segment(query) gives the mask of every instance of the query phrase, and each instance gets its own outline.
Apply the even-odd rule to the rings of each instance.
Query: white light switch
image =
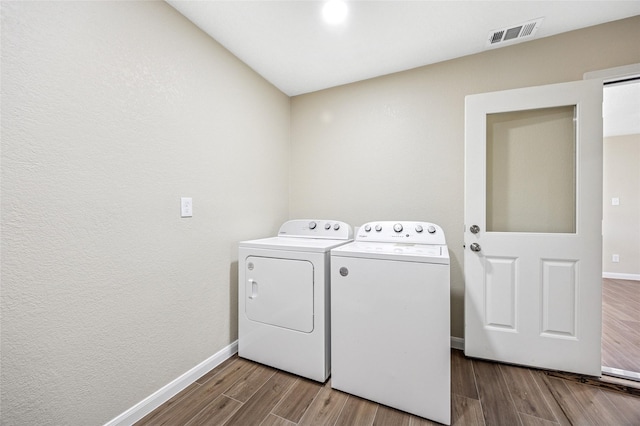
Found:
[[[192,204],[192,198],[190,197],[182,197],[181,200],[181,217],[192,217],[193,213]]]
[[[614,206],[618,206],[620,203],[620,201],[618,197],[615,197],[611,199],[611,204]]]

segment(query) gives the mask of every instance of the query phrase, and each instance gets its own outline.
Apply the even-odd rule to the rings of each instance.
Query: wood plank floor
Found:
[[[428,421],[330,388],[330,381],[324,385],[233,356],[140,421],[137,425],[399,425],[415,426],[435,424]],[[452,350],[452,425],[640,425],[640,397],[570,381],[548,375],[541,371],[465,358],[461,351]],[[603,365],[626,370],[640,372],[640,282],[623,280],[603,279],[603,340],[602,351]]]
[[[276,425],[280,426],[305,425],[390,425],[421,426],[435,423],[332,389],[329,382],[321,384],[233,356],[136,424],[141,425]],[[552,377],[541,371],[467,358],[461,351],[452,350],[451,357],[452,425],[640,425],[640,397]]]
[[[604,279],[603,283],[602,360],[604,366],[636,372],[640,372],[640,282],[625,280]]]

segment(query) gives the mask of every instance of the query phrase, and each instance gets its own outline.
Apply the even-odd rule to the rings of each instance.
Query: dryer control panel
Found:
[[[315,238],[322,239],[349,240],[353,238],[353,228],[348,224],[342,221],[330,220],[302,219],[286,221],[280,228],[277,236],[281,237]]]
[[[399,221],[380,221],[376,222],[369,222],[361,226],[358,230],[356,237],[356,241],[362,241],[381,242],[418,244],[441,245],[445,245],[446,241],[444,233],[440,226],[429,222]]]

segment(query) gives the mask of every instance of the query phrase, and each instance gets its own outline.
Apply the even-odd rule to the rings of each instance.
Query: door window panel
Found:
[[[576,233],[576,136],[575,123],[576,105],[520,111],[487,114],[487,147],[486,224],[488,232],[571,233]]]

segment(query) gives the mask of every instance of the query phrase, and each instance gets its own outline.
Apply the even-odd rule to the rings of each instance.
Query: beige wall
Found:
[[[112,419],[237,339],[237,241],[274,234],[288,215],[290,100],[163,2],[2,2],[2,159],[2,248],[1,425],[97,425]],[[179,197],[193,197],[193,218],[179,218]]]
[[[603,222],[603,271],[608,273],[640,276],[640,134],[604,138],[604,143]],[[612,263],[612,254],[619,254],[620,263]],[[612,205],[611,199],[615,197],[619,199],[620,204],[616,206]]]
[[[583,79],[585,72],[615,67],[640,62],[640,51],[636,41],[640,39],[640,16],[624,20],[512,46],[366,81],[292,98],[292,165],[290,215],[294,217],[312,216],[335,217],[356,225],[372,220],[424,220],[439,223],[445,230],[451,255],[452,335],[463,337],[464,300],[463,255],[464,97],[470,94]]]

